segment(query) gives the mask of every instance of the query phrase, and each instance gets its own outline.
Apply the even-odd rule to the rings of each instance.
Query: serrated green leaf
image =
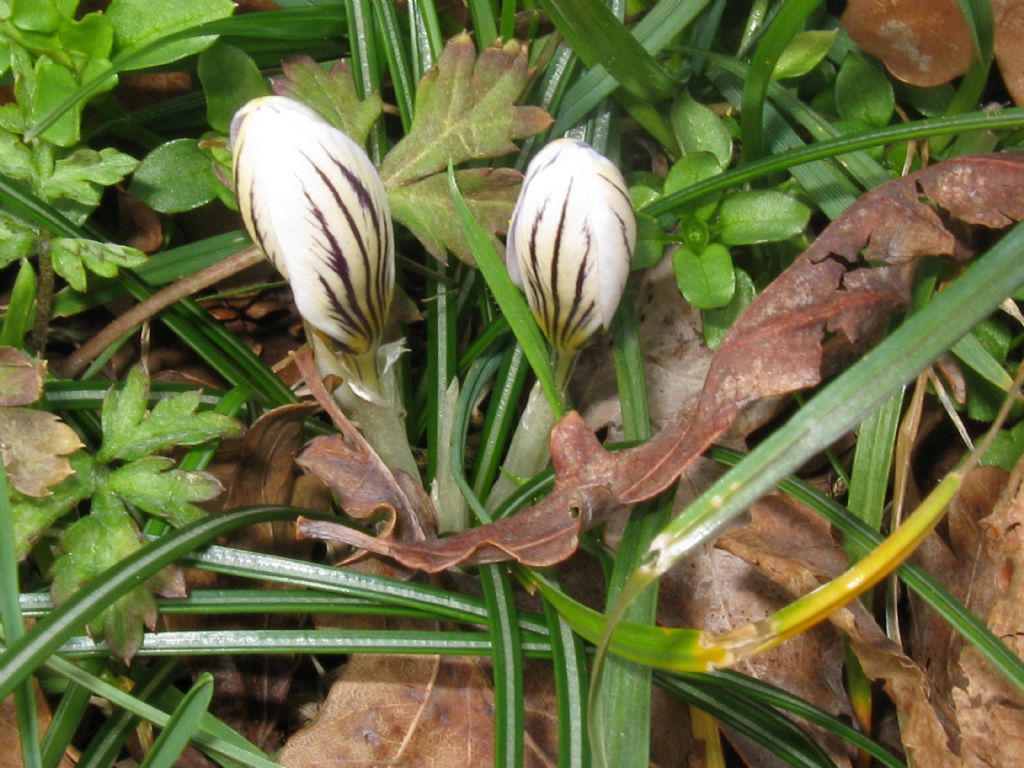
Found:
[[[810,216],[810,209],[799,201],[777,190],[753,190],[731,193],[723,199],[718,213],[719,239],[727,245],[748,245],[783,240],[800,233],[806,226]]]
[[[123,388],[111,387],[106,396],[101,411],[101,423],[103,434],[103,442],[96,456],[99,462],[106,463],[119,457],[119,450],[130,438],[132,430],[145,417],[149,386],[148,376],[141,367],[136,367],[128,372]]]
[[[59,32],[59,39],[63,49],[71,58],[75,65],[75,70],[80,74],[88,70],[94,61],[105,61],[108,67],[113,44],[113,26],[103,13],[96,12],[88,14],[78,21],[68,20],[61,25]]]
[[[133,157],[112,148],[105,148],[99,151],[88,149],[79,149],[67,157],[56,160],[52,174],[40,182],[40,195],[51,201],[61,198],[66,198],[88,206],[95,206],[101,197],[104,187],[115,184],[138,167],[138,162]]]
[[[199,392],[187,392],[174,395],[158,402],[151,412],[145,413],[148,385],[144,372],[138,367],[130,372],[124,387],[120,393],[113,388],[105,400],[102,412],[103,442],[97,457],[102,463],[117,460],[130,461],[141,458],[173,445],[195,445],[236,432],[240,429],[237,422],[229,417],[209,411],[195,413],[200,401]]]
[[[123,503],[112,493],[100,489],[93,496],[90,513],[69,527],[62,540],[63,555],[55,561],[53,569],[52,596],[59,605],[105,570],[129,556],[141,547],[141,535]],[[124,659],[131,659],[141,643],[144,626],[154,627],[157,613],[155,600],[146,587],[140,586],[133,589],[89,622],[88,629],[91,635],[105,639],[113,652]]]
[[[671,121],[673,130],[680,145],[687,155],[702,152],[709,152],[715,157],[721,168],[727,168],[731,160],[733,149],[732,138],[721,118],[710,109],[697,101],[687,92],[683,92],[673,105],[671,112]]]
[[[102,277],[111,278],[116,276],[120,267],[136,267],[145,262],[147,257],[142,251],[132,247],[79,238],[57,238],[50,241],[54,271],[64,277],[75,290],[85,291],[87,287],[86,270]]]
[[[46,33],[55,32],[63,21],[73,16],[78,3],[78,0],[14,0],[11,4],[10,17],[11,22],[21,30],[40,33]]]
[[[16,496],[12,508],[16,557],[23,559],[37,540],[47,531],[52,524],[72,510],[76,505],[93,494],[96,484],[93,459],[87,452],[81,451],[70,456],[69,460],[73,473],[59,484],[53,487],[49,496],[38,498]]]
[[[44,56],[38,59],[35,69],[36,86],[29,110],[29,120],[35,122],[78,90],[79,84],[74,74],[70,69]],[[67,147],[77,143],[80,138],[80,127],[81,105],[76,108],[69,110],[43,132],[42,138],[58,146]]]
[[[35,230],[16,219],[7,216],[0,212],[0,269],[20,259],[28,256],[34,252],[38,238]]]
[[[145,512],[168,520],[176,526],[182,526],[201,517],[206,513],[190,502],[208,501],[219,495],[223,490],[219,481],[208,473],[173,469],[174,460],[157,456],[149,456],[129,463],[110,472],[104,480],[104,487]]]
[[[372,93],[364,99],[359,98],[351,68],[343,61],[338,61],[328,70],[308,56],[298,56],[283,63],[282,68],[285,77],[274,80],[272,87],[275,93],[293,98],[310,106],[332,124],[358,143],[364,145],[372,127],[381,114],[383,104],[379,93]]]
[[[678,287],[686,300],[695,307],[701,309],[710,309],[727,306],[735,293],[735,277],[730,251],[721,244],[713,243],[698,254],[685,248],[680,248],[673,252],[672,261]]]
[[[831,49],[837,34],[837,29],[831,30],[810,30],[798,33],[791,40],[776,63],[771,77],[781,79],[800,77],[810,72],[822,61]]]
[[[211,161],[199,148],[195,139],[183,138],[161,145],[147,155],[132,178],[128,191],[158,211],[164,213],[174,213],[192,210],[209,202],[217,195],[218,184],[211,167]]]
[[[147,68],[169,63],[201,51],[214,42],[216,37],[211,35],[168,41],[158,44],[160,40],[202,24],[231,16],[236,6],[229,0],[189,0],[185,2],[163,2],[155,3],[150,0],[112,0],[106,14],[114,26],[115,42],[120,54],[134,53],[145,46],[157,44],[140,56],[133,55],[129,63],[125,66],[126,70]]]
[[[843,60],[836,78],[835,87],[835,102],[838,115],[845,121],[861,121],[873,127],[880,127],[888,124],[894,112],[895,100],[892,84],[883,70],[859,54],[849,53]]]
[[[224,134],[229,132],[231,121],[236,111],[249,101],[268,94],[271,90],[253,59],[244,50],[222,42],[216,42],[200,54],[197,66],[197,73],[202,84],[207,106],[207,121],[211,128]]]
[[[416,91],[415,119],[409,132],[384,159],[380,171],[386,187],[390,189],[445,170],[449,163],[457,164],[470,160],[498,157],[516,151],[514,140],[528,137],[546,129],[551,123],[551,117],[538,107],[516,105],[529,79],[526,46],[516,41],[489,46],[478,58],[472,41],[467,34],[460,34],[448,42],[435,67],[425,74]]]
[[[34,177],[35,171],[32,161],[32,153],[30,148],[22,142],[20,137],[7,130],[0,130],[0,171],[4,175],[14,179],[30,179]]]
[[[453,253],[464,262],[473,263],[473,256],[464,236],[453,206],[446,176],[436,175],[389,191],[388,198],[393,218],[408,228],[435,258],[444,260],[446,251]],[[482,168],[458,171],[455,175],[458,186],[467,204],[480,225],[492,235],[505,232],[517,199],[523,176],[515,170]]]

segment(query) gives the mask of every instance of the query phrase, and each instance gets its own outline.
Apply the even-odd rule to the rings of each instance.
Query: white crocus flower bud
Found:
[[[356,369],[376,368],[372,361],[384,330],[394,286],[394,240],[386,192],[376,169],[361,147],[307,106],[286,97],[270,96],[252,100],[236,113],[231,126],[235,184],[241,214],[249,234],[291,285],[299,312],[310,327],[332,339],[341,351],[357,362]]]
[[[577,140],[563,139],[549,143],[529,164],[507,237],[507,265],[512,280],[525,290],[529,305],[552,346],[561,354],[573,355],[599,327],[609,328],[625,286],[636,237],[635,217],[624,179],[614,164],[588,145]]]

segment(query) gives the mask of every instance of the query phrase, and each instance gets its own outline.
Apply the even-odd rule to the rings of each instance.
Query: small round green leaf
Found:
[[[218,41],[199,55],[197,70],[206,98],[208,124],[215,130],[225,134],[229,131],[232,118],[237,110],[250,100],[270,94],[270,88],[252,58],[240,48]]]
[[[129,193],[141,199],[157,211],[164,213],[174,213],[195,209],[212,200],[217,194],[217,181],[212,170],[210,159],[202,153],[194,139],[179,139],[164,144],[152,151],[144,160],[136,172],[128,189]]]
[[[846,56],[837,75],[835,87],[835,102],[838,115],[845,121],[862,121],[872,126],[880,127],[888,124],[894,112],[895,102],[892,84],[882,69],[862,56],[852,53]]]
[[[832,47],[838,30],[814,30],[802,32],[795,35],[780,57],[775,66],[772,76],[776,79],[782,79],[800,77],[810,72],[822,61]]]
[[[684,92],[672,107],[671,114],[672,127],[681,147],[687,155],[699,152],[710,152],[716,159],[722,168],[728,167],[733,151],[732,138],[722,119],[709,108],[695,100],[688,92]]]
[[[732,193],[722,201],[718,216],[719,238],[725,245],[748,245],[783,240],[800,233],[808,222],[810,210],[805,204],[777,190],[755,190]]]
[[[722,169],[717,159],[709,152],[699,152],[694,154],[688,154],[680,158],[672,167],[667,175],[664,183],[663,194],[667,196],[692,186],[699,182],[712,177],[721,173]],[[720,195],[714,195],[707,201],[699,204],[692,209],[689,205],[683,210],[692,210],[695,217],[706,222],[713,214],[717,206]]]
[[[672,261],[678,287],[686,300],[697,309],[711,309],[726,306],[735,294],[736,281],[730,251],[721,244],[713,243],[698,254],[685,248],[680,248],[673,253]]]

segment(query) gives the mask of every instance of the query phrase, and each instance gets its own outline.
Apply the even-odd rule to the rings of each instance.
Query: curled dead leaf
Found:
[[[84,446],[77,434],[54,414],[23,408],[0,407],[0,452],[9,480],[14,488],[27,496],[40,497],[49,496],[51,488],[73,473],[67,456]]]
[[[602,522],[614,509],[647,500],[669,487],[705,449],[731,427],[745,406],[765,398],[787,394],[814,386],[873,340],[888,317],[907,303],[918,259],[927,256],[967,259],[973,252],[970,226],[947,226],[949,220],[996,230],[1024,217],[1024,158],[1014,153],[958,157],[877,187],[843,212],[785,272],[754,300],[729,331],[712,360],[695,410],[675,417],[648,443],[615,453],[605,451],[577,413],[570,413],[552,429],[550,444],[556,484],[550,495],[511,518],[440,540],[433,539],[410,543],[377,540],[349,528],[342,534],[347,542],[395,559],[407,567],[434,572],[460,564],[476,564],[511,558],[533,566],[551,565],[574,553],[581,530]],[[348,472],[365,471],[365,467],[349,467]]]
[[[46,369],[46,362],[42,360],[33,360],[15,347],[0,347],[0,406],[18,406],[32,404],[41,397]]]

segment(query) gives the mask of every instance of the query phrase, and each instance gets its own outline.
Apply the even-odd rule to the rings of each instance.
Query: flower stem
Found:
[[[550,457],[549,434],[557,419],[538,381],[532,387],[521,419],[513,435],[509,449],[499,475],[487,499],[486,510],[492,512],[515,491],[523,481],[535,475],[546,467]]]

